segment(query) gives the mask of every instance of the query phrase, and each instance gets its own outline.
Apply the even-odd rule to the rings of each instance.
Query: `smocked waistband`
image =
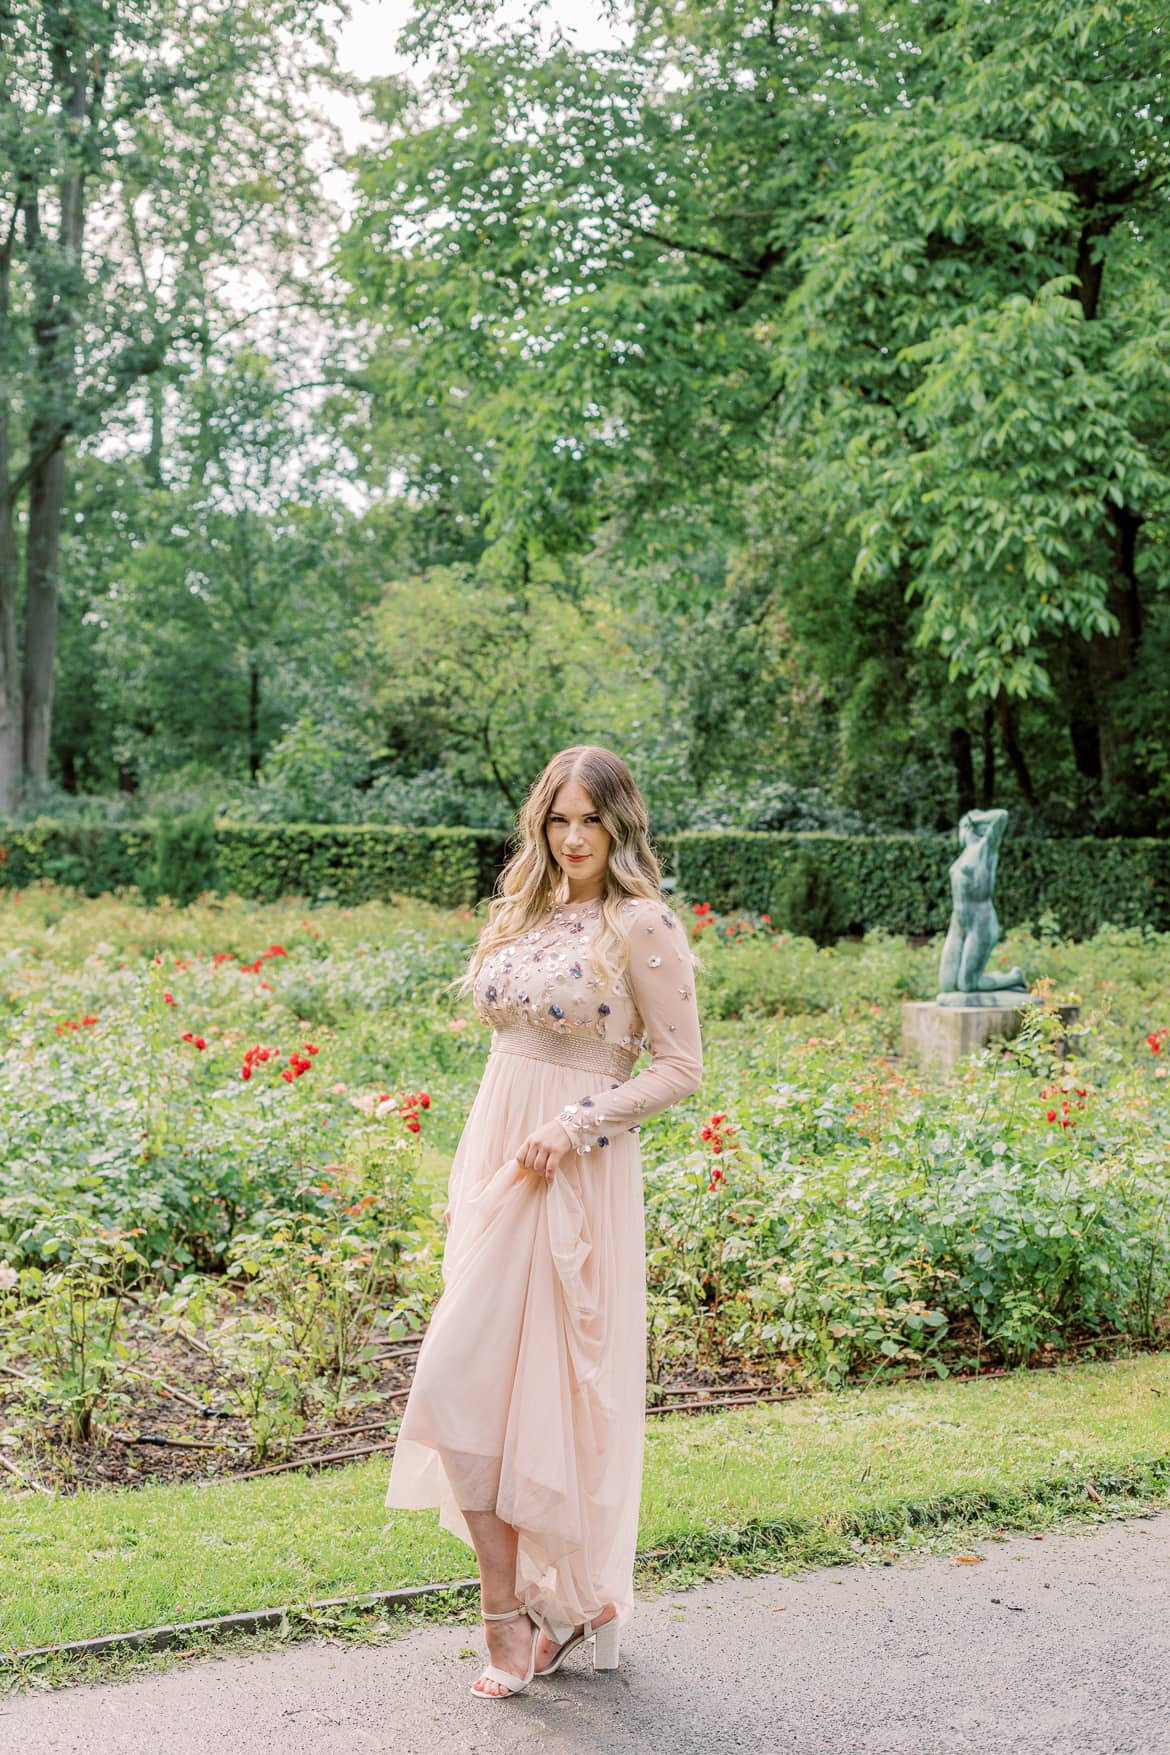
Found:
[[[626,1049],[591,1037],[555,1031],[541,1025],[529,1024],[493,1030],[490,1052],[520,1055],[593,1072],[607,1073],[624,1080],[630,1076],[636,1057]]]

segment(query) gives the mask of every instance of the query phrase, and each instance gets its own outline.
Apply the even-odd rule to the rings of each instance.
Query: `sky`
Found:
[[[339,40],[339,61],[347,71],[367,78],[380,77],[393,72],[411,72],[411,61],[395,52],[397,37],[413,11],[412,0],[351,0],[351,21],[342,29]],[[546,0],[544,14],[572,35],[578,47],[587,49],[607,47],[619,40],[599,0]],[[353,104],[330,106],[334,119],[344,130],[347,151],[356,147],[365,136],[360,110]],[[530,7],[514,1],[505,9],[519,19]]]
[[[340,58],[349,71],[375,76],[407,69],[408,62],[395,54],[395,40],[412,12],[411,0],[352,0],[352,21],[341,31]],[[602,47],[615,42],[616,36],[597,0],[547,0],[546,11],[549,17],[572,32],[581,48]],[[516,5],[510,8],[518,17],[528,10],[526,6]]]

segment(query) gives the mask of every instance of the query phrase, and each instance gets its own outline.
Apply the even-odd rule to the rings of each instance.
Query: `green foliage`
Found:
[[[552,554],[567,569],[594,544],[626,556],[632,585],[692,623],[747,583],[771,652],[793,646],[775,669],[775,745],[801,783],[829,771],[839,800],[909,827],[937,827],[951,804],[1004,802],[1002,770],[1039,825],[1150,833],[1165,815],[1170,759],[1161,677],[1170,621],[1164,539],[1170,496],[1165,396],[1170,238],[1163,195],[1170,160],[1159,117],[1169,64],[1157,0],[1039,0],[1016,15],[969,0],[813,7],[771,0],[634,9],[624,47],[590,53],[529,23],[501,33],[499,7],[432,0],[412,27],[435,60],[425,91],[395,79],[376,94],[386,136],[362,155],[360,204],[339,256],[355,313],[369,329],[370,469],[401,471],[421,492],[459,504],[477,481],[484,565],[507,575]],[[430,443],[420,433],[419,409],[433,410]]]
[[[94,1225],[83,1210],[58,1212],[36,1220],[16,1247],[39,1261],[4,1276],[14,1282],[6,1288],[0,1278],[0,1344],[21,1357],[29,1392],[41,1408],[62,1419],[67,1437],[78,1443],[92,1439],[99,1408],[110,1414],[126,1399],[129,1349],[124,1338],[127,1289],[147,1264],[129,1234]]]
[[[197,896],[216,887],[216,832],[212,810],[205,808],[182,816],[163,817],[159,820],[154,838],[155,862],[143,889],[144,899],[152,904],[164,895],[179,906],[189,903]]]
[[[292,361],[243,349],[183,385],[183,424],[167,453],[167,483],[154,482],[139,462],[84,458],[70,501],[74,532],[65,548],[76,591],[63,639],[66,674],[77,679],[78,699],[57,730],[57,761],[78,782],[145,786],[186,766],[214,773],[216,807],[253,784],[270,750],[275,758],[271,785],[258,810],[315,820],[323,786],[298,783],[314,732],[326,745],[316,753],[353,778],[365,778],[374,753],[362,691],[371,657],[362,624],[378,592],[385,549],[375,520],[366,525],[337,499],[337,467],[320,463],[287,394]]]
[[[796,935],[811,938],[819,945],[831,944],[844,935],[849,925],[839,887],[823,861],[819,861],[807,847],[800,846],[783,870],[779,884],[771,900],[776,920]]]
[[[282,1456],[306,1422],[368,1399],[375,1343],[424,1324],[441,1289],[439,1192],[483,1063],[484,1033],[445,989],[471,947],[467,909],[446,917],[418,904],[266,908],[238,899],[156,907],[35,889],[1,898],[7,1047],[0,1059],[0,1280],[5,1357],[31,1418],[61,1417],[80,1440],[116,1407],[134,1373],[121,1311],[132,1290],[145,1325],[191,1334],[219,1368],[213,1399],[242,1419],[257,1460]],[[644,1139],[652,1375],[696,1361],[715,1370],[743,1355],[811,1384],[990,1360],[1026,1361],[1116,1331],[1158,1345],[1170,1334],[1170,1124],[1164,935],[1112,927],[1084,946],[1060,940],[1050,919],[1002,947],[1034,975],[1041,1008],[1061,984],[1083,991],[1085,1022],[1072,1060],[1058,1058],[1056,1012],[1037,1010],[1017,1040],[966,1062],[951,1079],[927,1077],[894,1057],[901,998],[931,990],[939,943],[916,948],[882,934],[828,948],[779,931],[773,919],[698,907],[690,933],[701,942],[706,1095],[657,1118]]]
[[[405,1244],[416,1241],[413,1176],[418,1148],[399,1138],[390,1151],[358,1151],[356,1164],[327,1166],[314,1186],[325,1198],[323,1212],[265,1213],[266,1229],[236,1231],[226,1256],[226,1283],[187,1273],[161,1298],[162,1332],[182,1331],[207,1351],[226,1375],[228,1403],[245,1421],[257,1463],[288,1454],[291,1441],[313,1414],[377,1400],[377,1393],[361,1387],[376,1370],[372,1347],[387,1322],[387,1305],[399,1289],[397,1265]]]
[[[767,913],[793,933],[826,945],[848,933],[881,930],[898,935],[944,931],[951,914],[947,872],[956,850],[953,837],[686,830],[654,837],[672,886],[722,909]],[[210,840],[206,813],[193,813],[160,833],[175,837],[167,868],[180,902],[211,888],[210,871],[223,894],[270,900],[288,895],[353,904],[394,895],[414,896],[440,906],[470,905],[492,894],[507,839],[496,831],[376,825],[216,823]],[[1082,939],[1107,923],[1165,930],[1170,923],[1170,882],[1163,841],[1136,839],[1016,840],[997,877],[997,909],[1009,925],[1050,917],[1059,933]],[[0,887],[19,889],[46,878],[75,885],[89,895],[137,885],[147,894],[172,894],[160,878],[159,828],[105,828],[40,820],[30,828],[9,828],[0,842]]]
[[[501,840],[496,834],[442,827],[424,830],[378,825],[322,827],[295,824],[219,826],[217,854],[224,891],[270,899],[292,894],[353,903],[392,895],[417,896],[441,906],[468,905],[490,890]]]
[[[987,1355],[1018,1364],[1078,1333],[1125,1331],[1149,1341],[1163,1333],[1170,1293],[1170,1196],[1164,1157],[1170,1117],[1163,1092],[1135,1060],[1107,1076],[1049,1060],[1039,1077],[1027,1052],[986,1051],[944,1088],[914,1082],[914,1073],[875,1051],[868,1027],[852,1020],[847,1028],[790,1045],[781,1078],[746,1081],[732,1107],[734,1122],[720,1157],[676,1146],[657,1159],[648,1182],[648,1243],[657,1333],[671,1337],[659,1356],[683,1353],[682,1335],[700,1321],[713,1356],[740,1347],[753,1357],[777,1347],[812,1380],[840,1383],[861,1368],[877,1375],[890,1363],[933,1366],[939,1375]],[[714,1163],[722,1165],[723,1181],[708,1181]],[[1093,1050],[1090,1030],[1079,1048]]]
[[[0,807],[13,807],[24,766],[45,779],[57,645],[58,567],[72,449],[99,439],[106,455],[144,449],[141,467],[125,467],[133,485],[120,561],[136,552],[131,530],[151,489],[153,525],[137,552],[170,583],[178,570],[166,538],[190,539],[182,507],[171,524],[165,508],[163,450],[175,427],[173,387],[190,376],[211,387],[221,375],[220,345],[239,343],[240,301],[220,289],[250,277],[259,269],[271,296],[261,299],[267,345],[283,347],[293,310],[321,309],[317,277],[304,274],[329,211],[316,150],[338,136],[318,105],[328,86],[337,86],[330,0],[243,1],[226,12],[164,0],[79,0],[67,6],[6,5],[0,20],[0,397],[0,609],[6,636],[0,646]],[[63,544],[66,579],[78,588],[66,616],[67,670],[93,681],[79,654],[102,621],[117,621],[119,568],[95,595],[112,617],[79,613],[93,579],[83,558],[72,580],[67,571],[85,545]],[[74,777],[104,775],[112,753],[106,737],[129,729],[110,722],[98,690],[92,708],[71,707],[67,754]],[[208,487],[216,454],[245,443],[242,417],[227,437],[206,408],[199,412]],[[37,728],[22,748],[19,711],[23,672],[24,697],[37,703]],[[186,649],[183,690],[207,673],[206,656]],[[149,668],[148,647],[139,627],[138,668]],[[229,395],[239,413],[248,399],[237,383]],[[23,563],[25,616],[16,614]],[[74,531],[86,512],[72,508]]]
[[[413,895],[450,907],[491,892],[502,853],[502,837],[496,832],[439,827],[421,830],[395,825],[345,825],[212,823],[206,810],[168,821],[127,828],[39,821],[30,827],[0,829],[0,886],[18,890],[45,880],[74,886],[94,896],[139,887],[144,897],[169,895],[174,902],[187,902],[218,883],[223,893],[262,899],[293,895],[352,903],[393,895]]]
[[[677,887],[726,911],[741,908],[770,911],[779,919],[787,897],[811,897],[805,930],[864,931],[873,929],[912,934],[943,931],[951,915],[947,871],[957,849],[952,837],[718,834],[684,832],[667,838]],[[1101,924],[1147,925],[1164,931],[1170,922],[1170,886],[1162,841],[1138,840],[1018,840],[1001,862],[996,891],[997,911],[1005,924],[1035,921],[1049,911],[1065,936],[1089,937]]]
[[[372,699],[388,745],[425,767],[441,765],[457,786],[470,790],[495,784],[514,813],[550,750],[577,742],[606,742],[625,749],[643,721],[652,721],[663,706],[663,690],[642,659],[636,616],[621,611],[609,595],[594,591],[575,600],[552,567],[518,585],[473,575],[467,569],[434,568],[421,577],[388,583],[374,619],[379,677]]]

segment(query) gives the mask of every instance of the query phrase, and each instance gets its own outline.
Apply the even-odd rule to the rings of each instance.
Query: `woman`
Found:
[[[646,1313],[644,1216],[638,1124],[697,1089],[702,1056],[691,952],[684,928],[662,897],[643,799],[621,758],[599,746],[579,744],[555,755],[531,789],[519,815],[520,846],[506,864],[468,970],[455,986],[472,993],[478,1017],[494,1028],[486,1068],[451,1165],[442,1291],[424,1337],[394,1453],[386,1504],[410,1509],[438,1505],[441,1524],[476,1550],[490,1664],[471,1688],[480,1699],[520,1693],[536,1675],[550,1675],[573,1647],[592,1638],[594,1668],[617,1668],[619,1627],[630,1617],[645,1426]],[[633,1065],[648,1043],[653,1063],[632,1078]]]

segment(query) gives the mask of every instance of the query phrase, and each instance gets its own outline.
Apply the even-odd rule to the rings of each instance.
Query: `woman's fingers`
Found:
[[[541,1175],[549,1182],[555,1173],[555,1164],[552,1152],[544,1145],[526,1144],[519,1155],[519,1160],[524,1167],[533,1173]]]
[[[526,1139],[516,1155],[516,1160],[522,1168],[535,1174],[543,1175],[547,1181],[551,1181],[562,1163],[567,1163],[571,1153],[565,1149],[549,1145],[536,1134]]]

